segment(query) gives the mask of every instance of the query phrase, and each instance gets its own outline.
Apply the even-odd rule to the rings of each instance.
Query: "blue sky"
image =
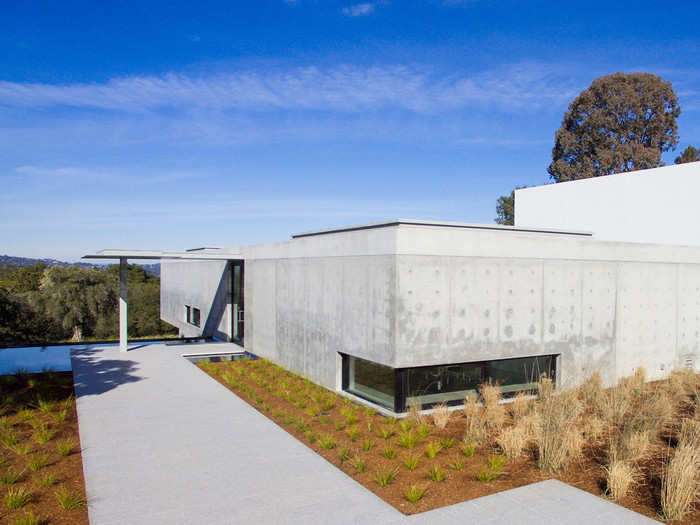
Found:
[[[679,149],[663,156],[667,164],[688,144],[700,145],[700,5],[696,2],[554,2],[426,0],[420,1],[231,0],[224,2],[15,2],[4,5],[0,24],[0,175],[0,253],[71,260],[101,248],[149,248],[175,250],[204,245],[232,245],[284,240],[293,232],[399,217],[493,223],[496,199],[518,185],[547,184],[553,137],[569,102],[596,77],[615,72],[648,71],[672,82],[681,104]]]

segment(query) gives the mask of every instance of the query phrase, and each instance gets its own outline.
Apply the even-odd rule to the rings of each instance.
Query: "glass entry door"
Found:
[[[231,320],[231,340],[242,345],[244,338],[244,317],[245,313],[244,306],[244,261],[231,261]]]

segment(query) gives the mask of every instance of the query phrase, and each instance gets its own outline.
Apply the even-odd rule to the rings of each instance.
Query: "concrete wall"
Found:
[[[245,347],[250,352],[265,357],[330,388],[339,388],[339,351],[393,367],[420,366],[526,356],[556,354],[561,356],[558,364],[561,384],[574,384],[597,368],[607,384],[634,372],[635,367],[644,365],[651,379],[664,377],[673,367],[692,366],[700,372],[700,247],[691,247],[597,241],[588,236],[483,227],[403,223],[382,228],[304,237],[284,243],[240,248],[232,259],[245,258]],[[203,319],[225,337],[230,331],[226,306],[227,275],[224,262],[170,262],[162,265],[162,317],[182,329],[184,335],[212,334],[184,324],[184,304],[201,307]]]
[[[394,361],[395,270],[394,255],[309,258],[253,259],[246,261],[245,290],[246,325],[245,346],[248,351],[272,360],[329,388],[335,389],[337,385],[337,352],[344,352],[388,365]]]
[[[697,197],[700,193],[700,162],[684,164],[522,189],[515,192],[515,225],[519,227],[544,227],[591,231],[597,239],[606,240],[700,246],[700,208],[697,204]]]
[[[672,368],[700,364],[700,265],[645,263],[430,256],[398,256],[398,305],[395,367],[402,367],[464,362],[501,358],[556,354],[561,356],[558,363],[560,385],[573,385],[597,369],[607,384],[613,384],[620,377],[632,374],[637,366],[644,366],[650,379],[664,378]]]
[[[229,282],[230,278],[226,261],[192,261],[184,262],[162,261],[161,266],[161,318],[178,328],[181,336],[187,337],[210,336],[225,340],[229,337],[231,329],[230,314],[228,303]],[[185,304],[201,310],[201,322],[199,327],[187,323],[185,317]]]

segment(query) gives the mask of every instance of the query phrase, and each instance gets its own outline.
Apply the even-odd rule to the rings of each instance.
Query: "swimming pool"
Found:
[[[79,345],[42,346],[30,347],[17,347],[0,349],[0,375],[12,374],[20,370],[26,372],[34,373],[45,371],[72,371],[70,355],[70,349],[88,349],[97,345],[85,344]],[[100,344],[99,347],[110,346],[117,346],[116,342],[111,344]]]

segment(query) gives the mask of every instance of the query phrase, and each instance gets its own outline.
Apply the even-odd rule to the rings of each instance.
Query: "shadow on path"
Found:
[[[72,350],[71,356],[76,396],[100,395],[123,384],[136,382],[145,378],[135,375],[137,362],[125,359],[106,359],[100,356],[103,350],[89,349]]]

